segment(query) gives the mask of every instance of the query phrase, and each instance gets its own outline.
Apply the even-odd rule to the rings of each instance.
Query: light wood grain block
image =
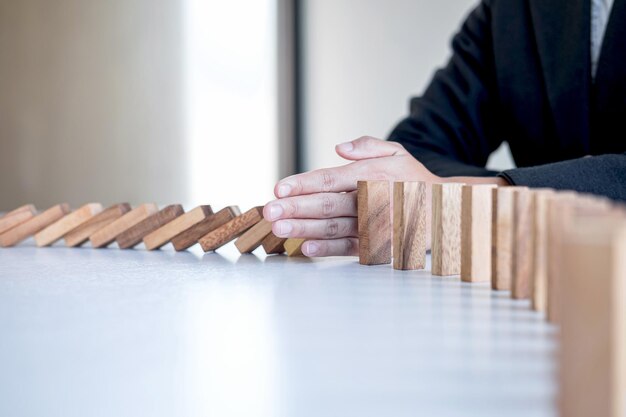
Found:
[[[255,225],[237,239],[235,245],[241,254],[250,253],[259,247],[264,239],[272,232],[272,223],[264,219],[263,219]]]
[[[56,242],[103,210],[102,205],[98,203],[90,203],[84,205],[76,210],[65,216],[36,234],[35,239],[37,246],[42,247],[49,246]]]
[[[290,238],[285,241],[284,246],[286,252],[289,257],[303,256],[302,247],[303,243],[307,240],[299,238]]]
[[[512,268],[511,283],[511,297],[514,299],[526,299],[530,298],[530,282],[532,278],[533,268],[533,242],[534,238],[532,200],[532,196],[530,190],[526,189],[521,189],[516,192],[513,197],[514,203],[513,232]]]
[[[514,196],[521,189],[527,189],[524,187],[499,187],[492,190],[492,277],[491,281],[493,290],[511,290],[513,267],[512,263],[513,259],[514,241]]]
[[[49,226],[70,213],[70,209],[68,204],[64,203],[63,204],[55,205],[29,220],[19,225],[0,235],[0,247],[11,247],[32,236]]]
[[[184,213],[183,207],[177,203],[166,207],[154,214],[146,218],[125,231],[116,237],[116,241],[121,249],[130,249],[141,243],[143,238],[147,235],[180,216]]]
[[[426,242],[427,238],[426,217],[426,184],[422,182],[395,182],[393,188],[393,268],[397,270],[411,270],[424,269],[426,264]]]
[[[90,236],[122,216],[132,209],[128,203],[122,203],[111,206],[88,220],[64,236],[66,246],[71,247],[77,247],[89,240]]]
[[[177,251],[183,251],[196,244],[204,236],[212,231],[221,227],[235,218],[241,215],[240,209],[236,206],[230,206],[224,208],[216,213],[209,216],[194,226],[178,235],[172,239],[172,243]]]
[[[391,203],[390,186],[388,181],[358,181],[358,224],[359,246],[359,262],[363,265],[368,265],[389,264],[391,261],[391,245],[392,233],[390,205]]]
[[[574,417],[600,416],[609,417],[623,417],[626,413],[625,397],[626,385],[626,297],[626,221],[600,217],[591,218],[577,217],[565,234],[562,245],[563,259],[568,260],[561,265],[568,284],[562,287],[561,312],[559,384],[559,407],[561,416]]]
[[[462,191],[461,240],[461,280],[465,282],[491,282],[491,255],[492,249],[491,245],[492,233],[492,192],[496,185],[464,185]]]
[[[0,218],[0,235],[22,223],[23,223],[33,218],[37,214],[34,206],[29,204],[21,207],[10,212]]]
[[[547,259],[548,243],[548,213],[547,211],[548,199],[554,197],[554,190],[542,189],[540,190],[532,190],[532,200],[533,222],[533,248],[534,252],[533,259],[533,271],[530,286],[532,305],[533,310],[542,312],[546,312],[547,300],[547,279],[548,273],[547,269],[548,265]]]
[[[94,233],[89,239],[93,248],[103,248],[113,243],[118,236],[127,230],[159,211],[157,205],[153,203],[145,203],[131,210],[120,217]]]
[[[160,248],[169,242],[178,235],[193,227],[214,213],[209,205],[203,205],[183,214],[145,236],[143,239],[144,244],[147,250],[154,250]]]
[[[268,255],[273,254],[281,254],[285,252],[284,244],[287,239],[278,237],[271,232],[262,242],[262,247],[263,245],[264,250]]]
[[[264,207],[260,206],[251,209],[216,229],[203,236],[199,241],[202,247],[205,252],[213,251],[221,247],[244,233],[261,220],[263,219],[262,211]]]
[[[461,202],[462,188],[463,184],[458,183],[432,184],[432,225],[431,229],[432,237],[431,246],[432,274],[438,276],[443,276],[456,275],[460,274],[461,260],[460,254],[461,238]]]

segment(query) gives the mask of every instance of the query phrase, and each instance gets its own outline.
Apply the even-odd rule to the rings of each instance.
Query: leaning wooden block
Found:
[[[548,274],[547,267],[547,252],[548,248],[547,229],[548,225],[547,210],[548,199],[554,195],[554,190],[542,189],[540,190],[532,190],[533,232],[533,248],[534,252],[533,259],[533,267],[532,278],[530,283],[532,306],[533,310],[542,312],[546,312],[547,300],[547,278]]]
[[[388,181],[358,181],[358,224],[359,246],[359,262],[363,265],[370,265],[387,264],[391,262],[391,239],[392,235],[391,224],[390,201],[390,186]]]
[[[147,250],[155,250],[165,245],[176,236],[193,227],[208,217],[213,214],[211,207],[208,205],[202,205],[178,217],[154,231],[150,233],[143,238],[144,243]]]
[[[2,217],[0,217],[0,235],[7,231],[15,227],[20,224],[25,222],[33,218],[36,214],[36,208],[32,205],[27,205],[19,208],[8,213]]]
[[[255,207],[243,214],[235,218],[218,228],[210,232],[201,238],[199,242],[205,252],[213,251],[228,243],[245,232],[261,220],[263,217],[262,213],[263,207],[259,206],[260,207]]]
[[[393,192],[393,268],[399,270],[413,270],[425,268],[426,260],[426,184],[422,182],[395,182]]]
[[[96,232],[89,238],[89,239],[93,248],[103,248],[111,244],[118,236],[124,232],[150,216],[158,212],[158,205],[151,203],[143,204],[131,210]]]
[[[102,211],[102,205],[98,203],[90,203],[83,206],[54,223],[49,226],[35,235],[36,246],[43,247],[51,245],[82,224],[94,216]]]
[[[464,185],[462,191],[461,242],[461,280],[467,282],[489,282],[491,278],[491,242],[492,234],[491,230],[492,224],[492,190],[497,186],[493,185]]]
[[[512,263],[514,246],[514,199],[517,192],[526,187],[499,187],[492,190],[492,285],[492,289],[497,290],[511,290],[513,267]]]
[[[25,222],[0,235],[0,247],[8,247],[13,246],[44,229],[70,213],[70,209],[68,204],[64,203],[51,207],[40,214]]]
[[[456,183],[448,183],[444,184],[433,184],[432,189],[432,241],[431,243],[432,275],[443,276],[456,275],[460,274],[460,252],[461,204],[462,184]]]
[[[511,296],[515,299],[525,299],[530,298],[530,282],[532,278],[533,252],[533,223],[532,198],[530,190],[526,189],[524,190],[519,190],[514,195],[513,237],[514,241],[512,255],[512,265]]]
[[[166,207],[138,223],[121,234],[116,239],[118,246],[122,249],[130,249],[142,242],[143,237],[144,237],[155,230],[170,222],[184,213],[183,207],[177,203]]]
[[[262,242],[272,231],[272,223],[264,219],[263,219],[255,225],[237,239],[235,245],[240,253],[250,253],[260,246]]]
[[[296,238],[290,238],[285,241],[284,246],[286,252],[289,257],[303,256],[302,246],[306,239]]]
[[[563,259],[568,259],[562,265],[564,275],[567,279],[567,285],[562,286],[561,312],[559,384],[560,389],[559,400],[560,415],[570,417],[604,416],[609,417],[623,417],[626,413],[625,399],[626,383],[626,295],[626,221],[599,217],[581,218],[576,219],[573,226],[567,229],[562,243]]]
[[[65,243],[67,247],[77,247],[89,240],[90,236],[128,212],[131,208],[128,203],[122,203],[111,206],[88,220],[64,236]]]
[[[206,218],[194,226],[178,235],[172,239],[172,243],[176,251],[183,251],[196,244],[203,236],[216,229],[224,225],[235,218],[241,215],[240,209],[236,206],[229,206]]]
[[[285,252],[284,244],[287,239],[278,237],[271,232],[262,242],[263,247],[265,252],[269,255],[270,254],[281,254]]]
[[[0,215],[0,219],[2,219],[5,217],[24,212],[29,212],[33,214],[36,214],[36,209],[34,205],[32,204],[27,204],[19,207],[9,212],[2,215]]]

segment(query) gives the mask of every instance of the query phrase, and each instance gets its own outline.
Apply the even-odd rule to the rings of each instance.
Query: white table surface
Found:
[[[196,250],[176,254],[169,246],[162,251],[69,249],[58,246],[40,250],[28,242],[16,248],[0,250],[0,416],[428,416],[555,416],[556,331],[524,301],[512,301],[506,292],[493,292],[487,284],[462,284],[457,277],[432,277],[428,271],[399,272],[388,266],[365,267],[357,264],[355,258],[297,259],[282,256],[238,255],[232,243],[215,254],[203,254]]]

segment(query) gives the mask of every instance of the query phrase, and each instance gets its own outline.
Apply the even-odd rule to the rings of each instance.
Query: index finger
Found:
[[[357,185],[357,181],[350,164],[339,167],[321,169],[288,177],[280,181],[276,184],[274,192],[277,198],[318,193],[339,192],[355,191]]]

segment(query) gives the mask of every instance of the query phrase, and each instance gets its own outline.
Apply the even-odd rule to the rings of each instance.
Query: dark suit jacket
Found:
[[[591,192],[626,201],[626,0],[615,0],[603,43],[595,81],[591,78],[590,29],[591,0],[483,0],[471,13],[452,42],[453,54],[446,67],[438,71],[422,97],[412,99],[410,113],[391,133],[390,139],[401,143],[429,169],[440,176],[468,175],[473,176],[501,175],[513,184]],[[500,173],[488,171],[484,168],[489,156],[504,141],[508,142],[518,168]]]

